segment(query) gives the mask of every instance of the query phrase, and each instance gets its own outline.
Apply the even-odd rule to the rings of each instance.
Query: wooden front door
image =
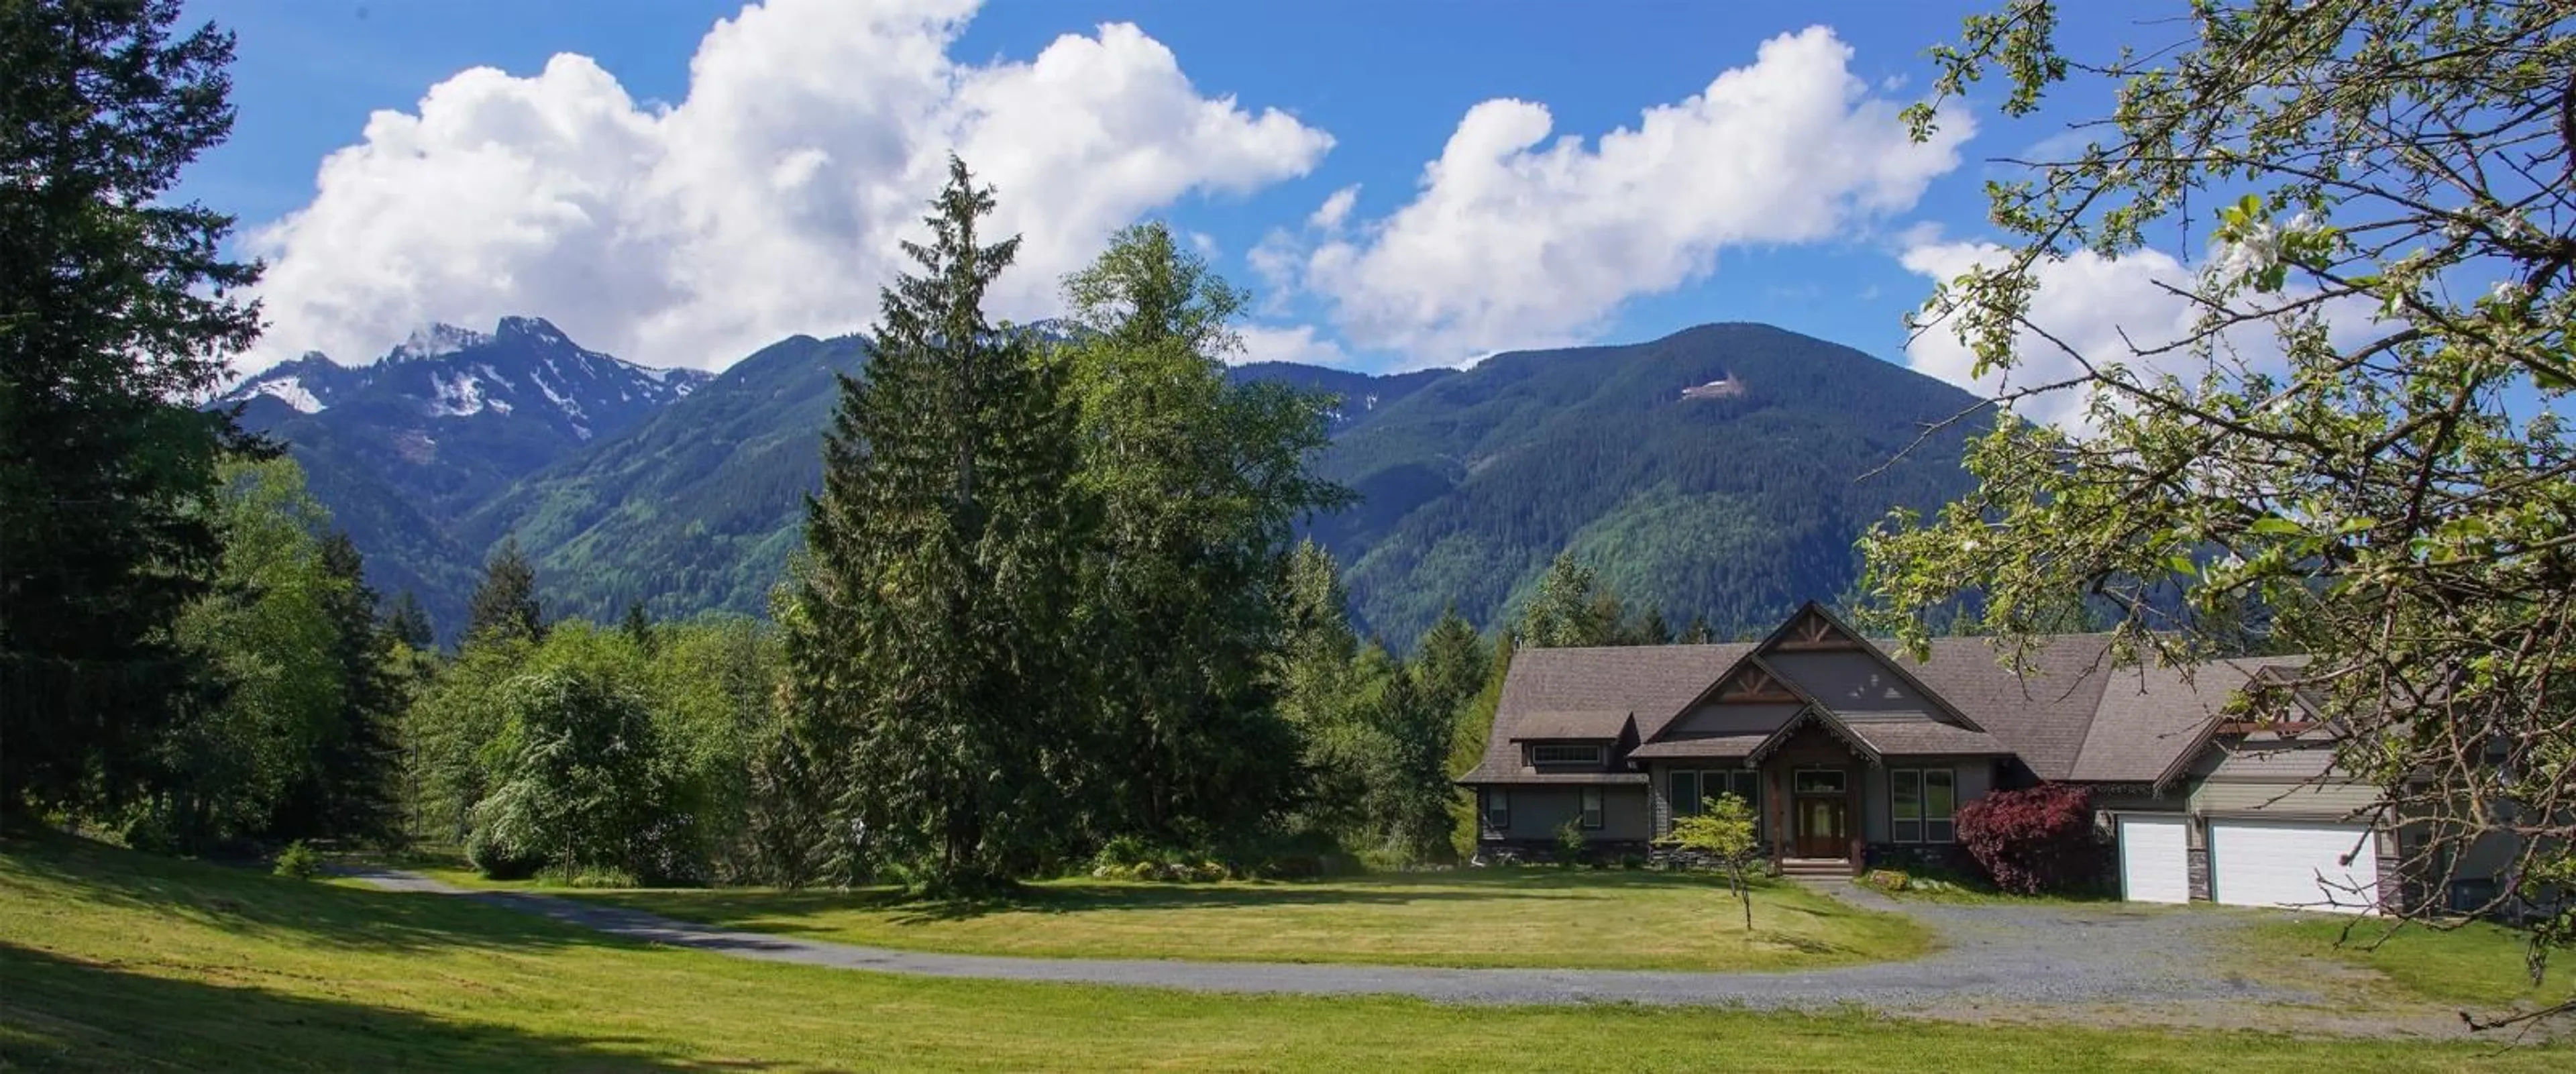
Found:
[[[1804,858],[1840,858],[1848,855],[1847,804],[1842,796],[1826,797],[1818,796],[1798,798],[1795,844],[1797,856]]]

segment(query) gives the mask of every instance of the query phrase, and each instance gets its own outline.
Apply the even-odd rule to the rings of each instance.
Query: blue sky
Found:
[[[2010,123],[1973,97],[1962,114],[1974,134],[1935,153],[1888,136],[1883,116],[1924,92],[1932,72],[1922,53],[1979,6],[1947,3],[1451,2],[1186,3],[1169,0],[1001,0],[965,18],[825,28],[878,0],[782,0],[722,50],[709,31],[744,5],[673,0],[332,0],[193,0],[189,11],[238,31],[235,139],[200,162],[183,192],[242,217],[242,247],[271,260],[272,341],[250,365],[313,346],[361,362],[422,320],[486,323],[505,311],[552,316],[586,344],[655,363],[719,367],[787,331],[843,331],[865,324],[893,241],[928,193],[923,165],[961,143],[1014,211],[1038,214],[1018,307],[1044,313],[1047,274],[1084,261],[1110,227],[1150,215],[1199,237],[1222,272],[1258,294],[1257,351],[1375,369],[1454,363],[1513,346],[1641,340],[1706,320],[1760,319],[1941,373],[1939,355],[1908,356],[1900,317],[1927,293],[1932,247],[1992,237],[1984,224],[1985,158],[2021,152],[2102,102],[2066,100],[2038,119]],[[1684,109],[1724,73],[1789,84],[1791,65],[1763,46],[1821,26],[1807,63],[1840,49],[1845,94],[1812,134],[1747,102],[1675,136],[1686,148],[1608,161],[1599,139],[1657,108]],[[1428,193],[1426,170],[1479,105],[1509,99],[1545,106],[1545,139],[1496,153],[1513,166],[1454,184],[1451,221]],[[2068,38],[2083,49],[2172,33],[2141,8],[2085,5]],[[1724,175],[1729,161],[1778,155],[1787,185]],[[423,104],[431,89],[480,66],[509,77],[458,81],[452,116]],[[1066,61],[1084,100],[1029,72],[1041,55]],[[1489,126],[1533,133],[1525,110],[1495,106]],[[353,146],[346,173],[316,190],[325,157]],[[371,115],[423,116],[416,129],[370,132]],[[1040,153],[1026,135],[1099,128]],[[1325,228],[1315,214],[1348,187],[1347,211]],[[724,52],[724,70],[691,80],[701,52]],[[1562,138],[1582,140],[1553,165],[1540,159]],[[776,198],[753,188],[794,171]]]

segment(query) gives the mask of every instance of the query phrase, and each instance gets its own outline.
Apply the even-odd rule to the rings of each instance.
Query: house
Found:
[[[1567,824],[1581,832],[1587,854],[1650,854],[1673,820],[1726,793],[1754,805],[1762,838],[1784,871],[1847,874],[1880,864],[1957,863],[1955,809],[1993,790],[2057,781],[2090,787],[2124,898],[2141,901],[2284,905],[2357,911],[2397,899],[2397,833],[2371,820],[2377,788],[2334,777],[2332,736],[2314,729],[2260,727],[2228,720],[2221,710],[2244,685],[2297,662],[2283,658],[2218,660],[2191,670],[2110,667],[2107,634],[2043,638],[2024,677],[2001,665],[1985,638],[1936,638],[1923,661],[1902,657],[1811,602],[1765,639],[1750,643],[1524,650],[1513,656],[1483,761],[1458,781],[1478,794],[1480,857],[1551,857]]]

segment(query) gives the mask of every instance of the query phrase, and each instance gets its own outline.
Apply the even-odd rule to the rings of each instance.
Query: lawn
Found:
[[[2448,931],[2369,920],[2304,918],[2255,924],[2247,932],[2266,953],[2286,959],[2323,959],[2376,972],[2387,988],[2404,997],[2467,1007],[2482,1015],[2566,1000],[2576,988],[2576,951],[2558,951],[2550,961],[2546,980],[2536,987],[2525,968],[2523,935],[2501,926],[2476,921]]]
[[[1061,880],[1033,884],[1017,899],[970,904],[919,902],[887,890],[784,892],[758,889],[560,890],[559,894],[733,928],[892,948],[1029,956],[1428,965],[1705,970],[1784,970],[1918,957],[1932,950],[1933,936],[1901,915],[1865,911],[1785,882],[1754,890],[1754,928],[1748,933],[1733,897],[1710,876],[1653,872],[1500,869],[1372,876],[1324,881],[1186,884]]]
[[[1900,1022],[1853,1014],[1807,1016],[1613,1006],[1530,1008],[1444,1006],[1404,999],[1218,996],[1115,988],[916,978],[757,962],[628,942],[449,897],[361,890],[138,855],[60,839],[0,838],[0,1068],[294,1070],[327,1069],[621,1070],[738,1069],[1560,1069],[1614,1064],[1631,1069],[1699,1069],[1737,1063],[1774,1069],[1877,1070],[1924,1065],[1999,1070],[2285,1068],[2507,1072],[2567,1069],[2569,1051],[2405,1042],[2293,1039],[2274,1035]]]

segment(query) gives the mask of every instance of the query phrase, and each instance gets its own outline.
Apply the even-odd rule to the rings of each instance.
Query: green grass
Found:
[[[2438,1003],[2468,1006],[2487,1016],[2508,1008],[2527,1008],[2567,1000],[2576,989],[2576,951],[2555,951],[2544,982],[2535,986],[2527,971],[2523,933],[2489,923],[2473,922],[2446,931],[2417,926],[2396,927],[2387,921],[2303,918],[2299,920],[2265,922],[2249,926],[2248,933],[2265,952],[2285,959],[2320,958],[2377,972],[2387,987],[2407,997]]]
[[[2516,1072],[2566,1069],[2570,1052],[2386,1041],[2300,1040],[2274,1035],[1900,1022],[1854,1014],[1808,1016],[1610,1006],[1527,1008],[1446,1006],[1403,999],[1197,995],[1164,991],[905,977],[756,962],[629,942],[450,897],[379,892],[150,857],[57,838],[0,838],[0,1068],[120,1070],[469,1069],[473,1070],[1174,1069],[1698,1069],[1740,1063],[1772,1069],[1885,1070],[1923,1065],[1985,1070],[2197,1071],[2218,1068]]]
[[[1733,897],[1707,876],[1669,873],[1506,869],[1383,875],[1322,881],[1180,884],[1063,880],[1033,884],[1012,900],[974,903],[920,902],[887,890],[782,892],[762,889],[556,890],[560,894],[707,924],[881,947],[999,955],[1452,966],[1709,970],[1783,970],[1919,957],[1933,949],[1933,935],[1902,915],[1866,911],[1789,884],[1765,885],[1754,892],[1754,928],[1747,933]]]

